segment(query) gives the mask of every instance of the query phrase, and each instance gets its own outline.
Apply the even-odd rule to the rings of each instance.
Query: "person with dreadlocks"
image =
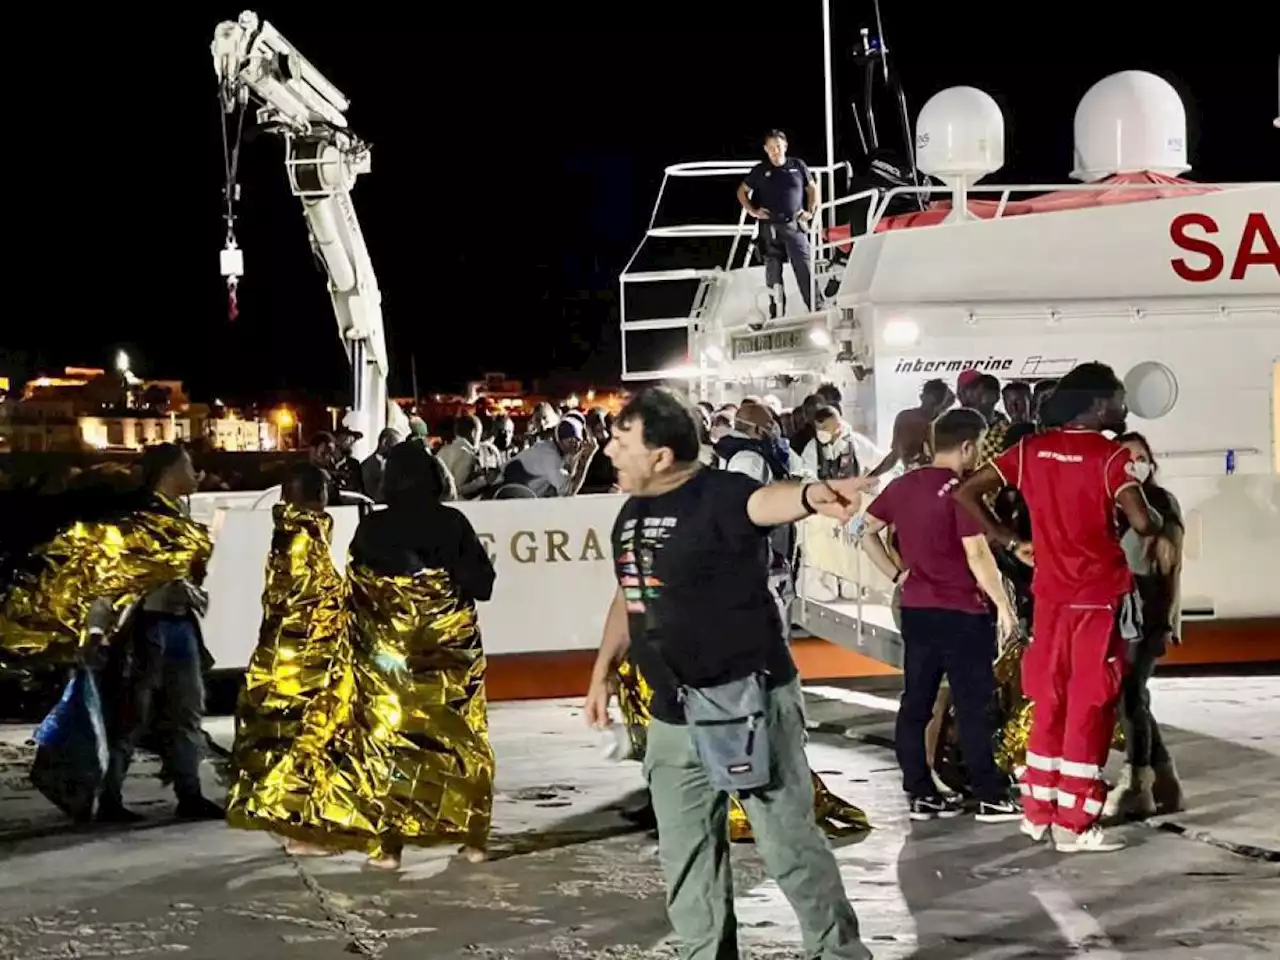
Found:
[[[1129,639],[1137,639],[1140,614],[1133,592],[1133,578],[1121,546],[1118,511],[1139,536],[1155,535],[1161,522],[1148,506],[1130,451],[1101,431],[1123,432],[1127,414],[1124,386],[1110,367],[1097,362],[1079,365],[1063,378],[1052,395],[1052,422],[1062,425],[1025,438],[961,484],[954,497],[978,519],[990,540],[1034,565],[1032,588],[1035,596],[1033,639],[1023,659],[1023,689],[1034,704],[1023,776],[1024,833],[1037,842],[1048,834],[1061,852],[1108,852],[1123,848],[1123,840],[1106,836],[1099,825],[1107,792],[1101,771],[1112,743]],[[1026,501],[1037,548],[1025,542],[988,510],[985,498],[1006,485],[1018,488]]]

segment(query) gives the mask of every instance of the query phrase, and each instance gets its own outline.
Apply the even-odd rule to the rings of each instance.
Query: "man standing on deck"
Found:
[[[1098,825],[1107,792],[1102,773],[1113,735],[1129,640],[1139,636],[1132,578],[1120,541],[1117,506],[1138,536],[1150,536],[1159,530],[1159,519],[1151,514],[1128,449],[1100,431],[1123,432],[1127,413],[1124,387],[1109,366],[1086,362],[1063,377],[1054,394],[1056,420],[1065,426],[1024,438],[962,484],[954,497],[980,521],[987,537],[1034,566],[1032,591],[1035,598],[1033,640],[1023,659],[1023,686],[1034,707],[1023,778],[1024,832],[1038,842],[1052,826],[1052,840],[1060,852],[1109,852],[1123,848],[1124,841],[1107,837]],[[984,498],[1007,485],[1018,489],[1026,501],[1037,546],[1022,542],[987,509]]]
[[[812,253],[808,238],[808,231],[819,201],[816,181],[804,161],[787,155],[787,138],[781,130],[772,130],[765,136],[764,147],[767,158],[750,171],[737,192],[738,201],[747,212],[759,221],[758,245],[765,262],[766,283],[771,295],[770,320],[784,316],[786,311],[782,267],[784,257],[790,261],[799,288],[807,309],[813,310],[811,283]]]

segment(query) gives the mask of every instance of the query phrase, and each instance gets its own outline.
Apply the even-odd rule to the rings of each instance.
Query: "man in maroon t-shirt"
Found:
[[[1064,426],[1025,438],[965,482],[955,496],[980,522],[989,537],[1034,565],[1032,592],[1035,598],[1033,640],[1022,663],[1024,693],[1035,703],[1022,787],[1026,816],[1023,831],[1038,841],[1052,825],[1054,844],[1062,852],[1105,852],[1120,849],[1124,842],[1104,836],[1098,824],[1107,792],[1101,774],[1112,740],[1126,657],[1126,625],[1132,622],[1132,580],[1120,542],[1117,506],[1137,533],[1146,537],[1158,531],[1159,519],[1152,516],[1133,470],[1128,450],[1099,431],[1123,432],[1126,413],[1124,387],[1111,368],[1096,362],[1078,365],[1059,384],[1053,398],[1055,420]],[[1022,543],[986,509],[982,497],[1007,485],[1018,489],[1027,503],[1036,547]]]
[[[949,818],[962,812],[957,798],[940,795],[934,783],[926,752],[926,733],[943,676],[948,678],[956,707],[964,759],[978,804],[975,818],[986,823],[1022,819],[1023,808],[1011,795],[1009,778],[997,769],[993,755],[996,631],[987,599],[996,607],[1001,634],[1010,636],[1016,621],[982,527],[952,496],[963,475],[975,468],[986,423],[978,411],[956,408],[933,423],[932,463],[895,479],[867,509],[860,541],[870,560],[896,584],[902,581],[901,626],[904,649],[904,691],[897,717],[895,740],[912,819]],[[890,523],[895,527],[905,569],[899,569],[876,534]]]

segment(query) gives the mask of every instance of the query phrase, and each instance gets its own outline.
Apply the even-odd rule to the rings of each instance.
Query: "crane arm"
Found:
[[[353,383],[351,425],[364,435],[356,447],[357,457],[372,451],[380,430],[389,425],[407,435],[407,417],[387,396],[388,362],[379,286],[350,193],[358,176],[370,170],[370,148],[350,131],[345,115],[350,102],[270,24],[247,10],[237,20],[219,23],[211,47],[223,113],[230,116],[257,105],[257,122],[284,139],[286,167],[291,190],[301,201],[313,250],[324,265],[339,334],[351,365]],[[234,237],[234,204],[239,195],[234,180],[239,140],[227,158],[227,244],[222,253],[222,268],[234,310],[236,290],[243,273],[243,254]]]

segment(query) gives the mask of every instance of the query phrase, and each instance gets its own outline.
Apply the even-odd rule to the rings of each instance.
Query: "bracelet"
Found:
[[[801,505],[805,511],[807,516],[811,516],[817,513],[816,508],[809,502],[809,490],[815,484],[811,483],[805,483],[801,489]]]

